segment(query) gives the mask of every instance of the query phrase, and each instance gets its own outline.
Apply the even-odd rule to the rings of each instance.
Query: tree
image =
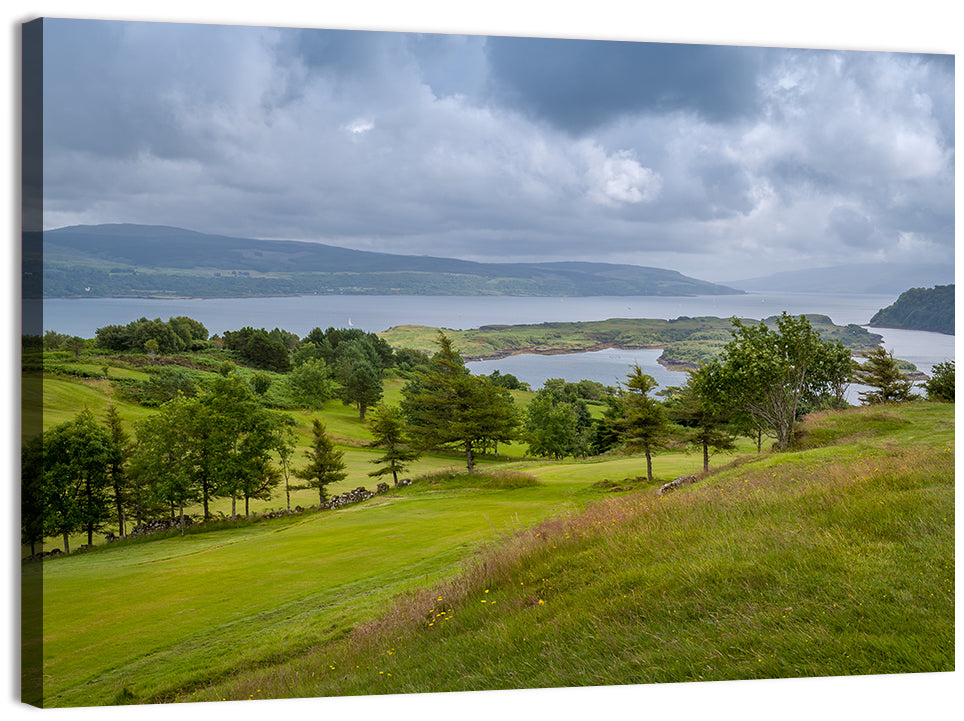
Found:
[[[627,449],[636,451],[641,450],[645,453],[648,481],[653,482],[652,461],[652,452],[664,445],[668,437],[669,425],[665,411],[659,403],[648,394],[656,387],[656,382],[651,376],[644,374],[638,364],[633,364],[624,387],[619,396],[620,415],[616,420],[616,428]]]
[[[866,404],[897,402],[907,401],[911,398],[913,383],[902,375],[892,354],[887,352],[883,347],[878,346],[866,354],[866,362],[857,368],[855,375],[858,382],[874,389],[860,393],[861,400]]]
[[[252,390],[259,396],[264,396],[267,392],[272,384],[272,377],[264,372],[258,372],[253,375],[250,382]]]
[[[471,375],[443,332],[439,331],[438,340],[439,348],[426,369],[416,373],[414,378],[403,389],[402,411],[409,423],[412,438],[419,449],[442,448],[460,448],[465,452],[467,472],[474,472],[474,453],[483,443],[513,440],[519,421],[511,397],[506,390],[497,388],[486,378]]]
[[[295,448],[294,419],[290,416],[284,415],[279,417],[278,426],[274,435],[274,450],[278,456],[280,463],[280,471],[285,484],[286,500],[286,510],[291,511],[290,478],[292,472],[291,463],[291,458]]]
[[[168,324],[171,328],[182,340],[186,348],[194,350],[202,348],[208,337],[208,331],[201,322],[185,316],[177,316],[169,319]]]
[[[245,327],[237,331],[225,331],[222,339],[225,346],[234,351],[253,364],[261,368],[278,372],[288,372],[291,367],[289,349],[287,343],[290,339],[290,334],[286,334],[278,329],[269,332],[264,329],[256,329],[249,327]]]
[[[927,380],[924,384],[928,400],[954,402],[955,398],[955,361],[949,361],[936,364],[933,368],[931,378]]]
[[[354,363],[343,383],[340,395],[345,403],[356,405],[359,412],[359,419],[363,421],[368,407],[378,404],[382,397],[382,381],[380,373],[367,360]]]
[[[251,390],[237,374],[215,378],[206,392],[198,398],[209,424],[204,428],[207,445],[202,448],[204,452],[203,460],[212,464],[204,474],[213,478],[219,495],[231,496],[232,502],[232,516],[236,515],[236,500],[239,495],[245,500],[245,515],[249,514],[249,499],[270,497],[270,490],[282,480],[269,463],[270,455],[276,446],[275,435],[281,424],[276,415],[261,406]]]
[[[418,458],[419,453],[412,448],[406,432],[403,416],[399,408],[379,405],[372,411],[368,423],[374,439],[369,443],[372,447],[385,449],[385,455],[370,462],[385,465],[367,474],[373,478],[392,473],[394,485],[398,486],[398,474],[406,469],[409,463]]]
[[[180,395],[191,397],[197,394],[197,388],[191,374],[183,368],[172,366],[164,366],[150,373],[149,378],[140,386],[140,400],[144,405],[153,406],[158,406]]]
[[[326,362],[320,359],[309,359],[290,372],[287,377],[287,382],[290,390],[298,402],[309,408],[319,409],[335,394],[335,385]]]
[[[203,498],[207,515],[207,497],[204,493],[204,481],[199,482],[199,477],[210,478],[210,468],[198,450],[205,441],[196,434],[199,406],[198,400],[179,397],[165,404],[160,410],[135,424],[136,445],[130,461],[129,473],[138,487],[144,489],[148,495],[145,500],[148,507],[159,501],[170,507],[172,517],[179,517],[181,535],[185,530],[185,506]]]
[[[250,514],[250,499],[270,500],[274,489],[282,479],[282,472],[270,463],[270,453],[278,449],[277,435],[286,426],[277,416],[260,408],[245,421],[231,450],[233,461],[235,480],[233,486],[245,501],[245,518]]]
[[[823,398],[832,399],[851,377],[853,364],[850,354],[840,341],[826,341],[813,329],[805,316],[792,317],[785,312],[775,320],[776,329],[772,329],[764,323],[749,327],[733,318],[733,338],[713,361],[707,363],[708,387],[715,389],[716,401],[746,412],[773,435],[780,450],[785,450],[792,439],[803,400],[816,405]]]
[[[239,496],[244,499],[247,514],[250,499],[267,497],[282,477],[269,462],[277,446],[276,436],[282,422],[278,415],[262,407],[249,387],[235,374],[213,378],[208,388],[193,398],[179,396],[161,406],[160,410],[137,426],[137,447],[131,462],[131,470],[139,485],[153,488],[155,497],[164,501],[180,508],[195,500],[201,502],[205,519],[210,518],[210,500],[218,496],[229,496],[232,501],[232,516],[236,516],[236,503]]]
[[[347,475],[343,458],[343,452],[335,449],[333,443],[327,433],[325,425],[317,419],[313,420],[313,441],[311,449],[305,452],[305,456],[309,461],[308,465],[300,469],[295,469],[294,475],[306,481],[308,488],[317,488],[321,505],[327,501],[326,487],[330,484],[344,479]]]
[[[699,448],[702,452],[704,473],[709,471],[710,448],[716,451],[727,451],[735,449],[734,436],[729,424],[734,414],[730,409],[718,403],[714,389],[709,387],[710,379],[705,367],[688,373],[687,383],[683,386],[668,389],[668,399],[664,405],[669,419],[684,429],[683,439],[689,446]]]
[[[523,429],[524,437],[528,444],[530,454],[556,458],[584,456],[589,453],[592,429],[592,421],[585,402],[577,394],[578,388],[573,384],[567,384],[560,379],[548,379],[524,412]]]
[[[43,498],[45,535],[62,535],[66,552],[69,552],[69,535],[79,530],[86,530],[88,546],[93,544],[93,532],[100,529],[110,514],[107,490],[109,483],[107,467],[112,440],[106,430],[97,424],[89,410],[84,409],[75,419],[56,426],[43,434]]]
[[[75,358],[79,359],[86,347],[86,343],[85,339],[77,336],[71,336],[63,344],[64,348],[74,354]]]
[[[123,428],[120,416],[115,406],[110,403],[105,414],[105,425],[111,440],[107,462],[107,472],[114,499],[115,511],[118,524],[118,534],[122,537],[126,536],[125,517],[124,509],[127,503],[127,480],[126,465],[131,453],[130,436]]]

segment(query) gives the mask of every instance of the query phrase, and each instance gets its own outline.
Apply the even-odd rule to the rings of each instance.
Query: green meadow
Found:
[[[644,482],[644,459],[619,455],[555,462],[526,458],[523,444],[500,446],[498,457],[480,457],[480,474],[464,475],[459,454],[424,455],[406,474],[416,482],[347,508],[268,520],[222,521],[201,532],[122,541],[23,567],[26,593],[43,593],[43,705],[67,706],[864,674],[948,671],[954,668],[954,405],[918,402],[896,406],[860,408],[808,417],[792,452],[758,454],[747,440],[733,454],[713,456],[708,478],[658,498],[658,484],[701,469],[701,456],[670,450],[654,456],[655,485]],[[45,428],[71,418],[85,406],[99,416],[112,400],[128,426],[153,411],[117,398],[110,380],[36,375],[25,378],[24,408],[40,407]],[[314,417],[323,418],[348,464],[349,476],[332,492],[373,485],[369,432],[354,409],[333,400],[319,412],[291,411],[298,424],[299,461]],[[283,485],[270,501],[251,503],[255,512],[284,508]],[[403,380],[386,380],[385,402],[396,402]],[[315,491],[293,492],[292,506],[316,503]],[[220,500],[214,512],[229,513],[230,501]],[[515,393],[523,405],[532,394]],[[42,602],[27,595],[24,606]]]

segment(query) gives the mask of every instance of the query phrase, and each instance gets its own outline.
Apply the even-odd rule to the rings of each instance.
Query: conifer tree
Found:
[[[418,372],[413,380],[403,388],[402,410],[410,426],[412,438],[419,448],[459,448],[465,452],[467,472],[474,472],[474,455],[477,449],[487,443],[514,440],[519,420],[510,395],[504,389],[496,388],[488,378],[471,375],[446,335],[439,330],[439,349],[424,370]]]
[[[927,394],[928,400],[944,401],[951,402],[955,401],[955,361],[946,361],[933,366],[931,378],[924,383]]]
[[[320,503],[324,504],[327,499],[326,486],[343,479],[347,476],[343,459],[343,452],[335,449],[333,443],[327,433],[325,425],[318,419],[313,420],[313,439],[312,448],[304,453],[309,462],[304,468],[294,470],[294,475],[306,481],[306,488],[318,488]]]
[[[369,425],[374,438],[370,445],[377,448],[385,448],[385,455],[370,462],[385,465],[367,474],[373,478],[392,473],[394,485],[398,486],[398,474],[406,469],[408,464],[418,458],[419,453],[411,448],[404,424],[404,419],[399,408],[380,405],[373,410],[369,419]]]
[[[709,387],[710,378],[705,366],[689,373],[685,386],[670,389],[669,397],[665,405],[669,419],[684,429],[683,437],[688,446],[699,448],[702,452],[704,473],[709,471],[709,462],[710,450],[726,451],[735,449],[734,434],[729,424],[734,414],[732,410],[717,402],[715,390]]]
[[[616,420],[616,427],[627,448],[631,450],[641,450],[645,453],[648,481],[653,482],[652,461],[652,452],[663,446],[669,435],[669,423],[664,409],[659,402],[649,395],[656,386],[656,382],[651,376],[644,374],[638,364],[633,364],[625,385],[620,395],[619,404],[621,414]]]
[[[861,384],[869,386],[875,390],[860,392],[861,400],[866,404],[897,402],[907,401],[911,398],[913,383],[902,375],[892,354],[879,346],[866,355],[866,362],[856,370],[856,378]]]

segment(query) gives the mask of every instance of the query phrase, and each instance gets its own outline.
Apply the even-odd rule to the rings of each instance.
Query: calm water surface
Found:
[[[200,320],[212,334],[247,326],[271,328],[280,327],[303,336],[316,327],[345,327],[350,324],[374,333],[402,324],[428,325],[453,329],[468,329],[483,325],[596,320],[615,318],[671,318],[706,315],[758,319],[781,313],[818,313],[830,316],[837,324],[866,323],[877,310],[893,302],[895,297],[879,295],[835,295],[754,293],[734,296],[656,297],[580,297],[576,298],[439,296],[309,296],[231,299],[48,299],[43,301],[44,329],[92,338],[98,328],[110,324],[125,324],[140,317],[161,318],[183,315]]]
[[[848,294],[759,293],[731,296],[661,297],[483,297],[461,296],[306,296],[240,299],[51,299],[29,302],[25,312],[43,307],[43,329],[92,338],[100,326],[126,323],[141,317],[162,318],[184,315],[200,320],[212,334],[247,326],[285,329],[302,336],[315,327],[356,327],[377,333],[392,326],[410,324],[465,329],[487,325],[632,318],[672,318],[703,315],[760,319],[786,311],[792,314],[817,313],[829,316],[836,324],[866,324],[877,310],[894,302],[896,296]],[[476,373],[488,373],[495,369],[513,374],[538,389],[547,378],[559,377],[574,381],[586,378],[610,385],[625,379],[629,364],[637,363],[663,386],[680,384],[684,375],[665,370],[656,363],[659,350],[624,351],[615,349],[581,354],[546,356],[524,355],[467,364]],[[936,363],[954,359],[954,337],[935,333],[881,329],[873,329],[884,337],[884,346],[897,357],[912,361],[925,373]]]

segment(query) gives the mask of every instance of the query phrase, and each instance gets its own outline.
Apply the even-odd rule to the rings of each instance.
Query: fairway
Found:
[[[436,581],[458,570],[460,559],[479,545],[566,509],[575,486],[569,481],[505,491],[463,490],[455,492],[426,489],[379,497],[354,508],[265,523],[244,528],[169,539],[44,563],[45,703],[55,706],[111,703],[127,684],[139,696],[158,696],[269,660],[279,653],[287,657],[344,632],[404,590]]]

